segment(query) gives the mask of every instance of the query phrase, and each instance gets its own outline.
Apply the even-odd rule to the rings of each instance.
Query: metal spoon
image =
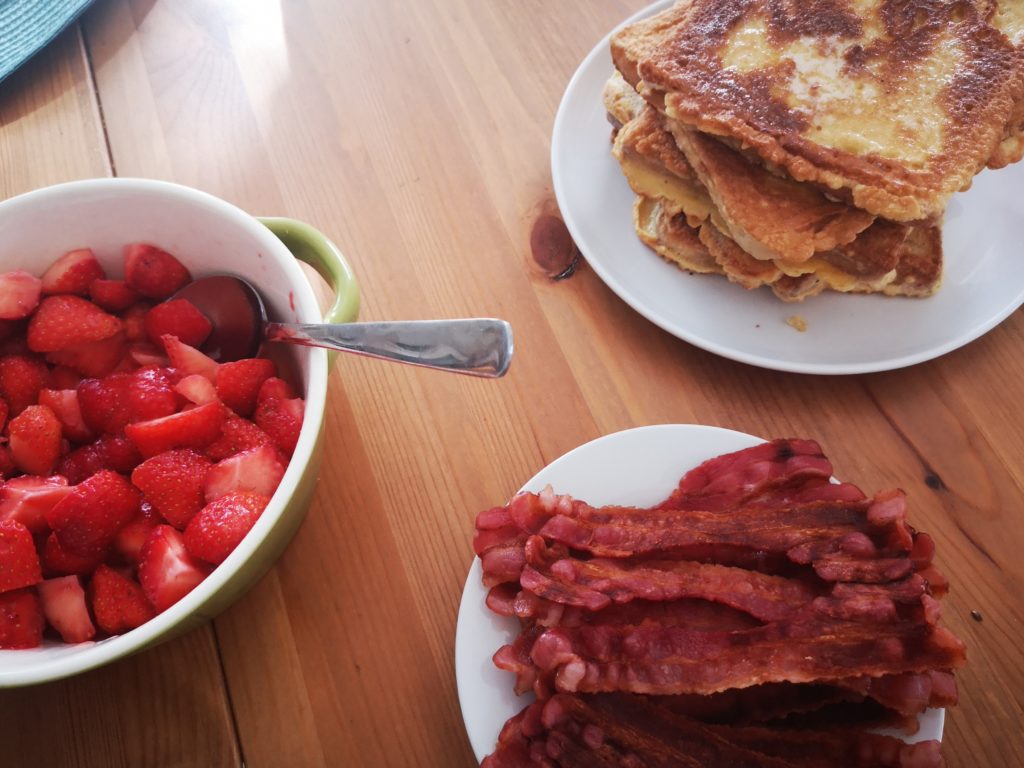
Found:
[[[214,360],[224,362],[257,356],[264,341],[281,342],[325,348],[425,367],[488,378],[502,377],[507,371],[513,354],[512,327],[504,320],[483,318],[421,321],[406,321],[329,324],[301,324],[270,322],[260,295],[255,288],[241,278],[225,275],[217,275],[196,280],[178,291],[173,298],[186,298],[210,319],[214,329],[201,349]]]

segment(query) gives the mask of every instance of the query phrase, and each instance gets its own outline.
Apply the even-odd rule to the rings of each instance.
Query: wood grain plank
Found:
[[[213,633],[208,627],[134,657],[72,679],[32,688],[0,691],[0,741],[4,746],[4,765],[113,767],[206,765],[231,766],[240,764]],[[0,100],[0,191],[6,197],[50,184],[76,179],[109,175],[110,169],[103,131],[79,28],[75,25],[2,85]]]
[[[810,377],[764,371],[713,357],[662,332],[619,301],[584,263],[572,279],[554,284],[530,261],[529,232],[537,213],[550,207],[549,134],[561,92],[580,59],[605,32],[644,2],[594,2],[583,15],[574,3],[437,1],[342,3],[321,0],[224,2],[117,0],[101,4],[86,24],[118,173],[158,176],[207,189],[255,213],[283,213],[312,221],[340,244],[360,275],[365,320],[491,314],[509,318],[515,329],[518,355],[506,380],[482,382],[351,358],[339,360],[332,375],[322,478],[308,520],[272,574],[216,623],[247,765],[325,765],[472,765],[455,694],[452,651],[456,610],[471,553],[472,518],[479,509],[501,502],[543,465],[582,442],[615,430],[651,423],[696,421],[767,436],[813,436],[824,444],[840,475],[873,491],[899,484],[912,495],[912,521],[938,538],[940,563],[955,585],[946,607],[948,621],[972,646],[961,707],[950,715],[945,751],[950,766],[1019,764],[1022,661],[1010,643],[1020,632],[1022,568],[1011,558],[1018,538],[999,539],[1021,509],[1019,384],[985,394],[1017,369],[1018,319],[979,343],[929,366],[877,377]]]

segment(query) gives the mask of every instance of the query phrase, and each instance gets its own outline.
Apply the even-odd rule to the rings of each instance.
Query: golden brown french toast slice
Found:
[[[622,29],[612,39],[612,57],[627,81],[667,116],[697,130],[721,136],[743,148],[752,148],[765,162],[798,180],[841,192],[855,206],[892,220],[909,221],[938,217],[952,194],[963,188],[1000,150],[1018,105],[1024,97],[1024,55],[996,25],[998,12],[1017,14],[1019,6],[1003,2],[992,15],[966,2],[947,0],[681,0],[672,9]]]

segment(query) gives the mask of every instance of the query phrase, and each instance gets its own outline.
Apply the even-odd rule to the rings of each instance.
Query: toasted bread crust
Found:
[[[939,215],[951,195],[965,186],[987,162],[1012,159],[1017,144],[1004,145],[1016,106],[1024,97],[1024,55],[976,7],[951,0],[877,0],[868,12],[855,13],[843,0],[813,0],[792,14],[771,0],[683,0],[670,10],[621,30],[612,40],[613,59],[624,77],[675,120],[704,132],[730,137],[755,150],[762,159],[783,169],[796,180],[849,191],[854,206],[897,221],[911,221]],[[821,96],[837,84],[839,93],[823,103]]]

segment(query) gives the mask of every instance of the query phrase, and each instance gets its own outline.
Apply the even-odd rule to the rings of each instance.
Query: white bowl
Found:
[[[74,248],[91,247],[110,277],[123,277],[122,246],[135,242],[148,242],[160,246],[180,259],[195,276],[226,272],[244,277],[260,289],[272,318],[285,321],[320,322],[322,318],[312,288],[296,261],[296,255],[311,263],[333,283],[339,298],[327,317],[336,322],[353,320],[358,310],[358,288],[340,253],[316,231],[302,223],[284,219],[260,220],[214,196],[175,184],[143,179],[101,179],[68,183],[37,190],[0,203],[0,273],[19,268],[38,275],[59,256]],[[71,645],[50,642],[35,650],[0,650],[0,688],[34,684],[74,675],[138,651],[208,621],[240,595],[267,570],[287,544],[306,512],[316,478],[330,358],[325,350],[296,347],[294,357],[305,403],[304,422],[294,455],[274,497],[248,536],[216,570],[183,599],[136,630],[100,641]]]

